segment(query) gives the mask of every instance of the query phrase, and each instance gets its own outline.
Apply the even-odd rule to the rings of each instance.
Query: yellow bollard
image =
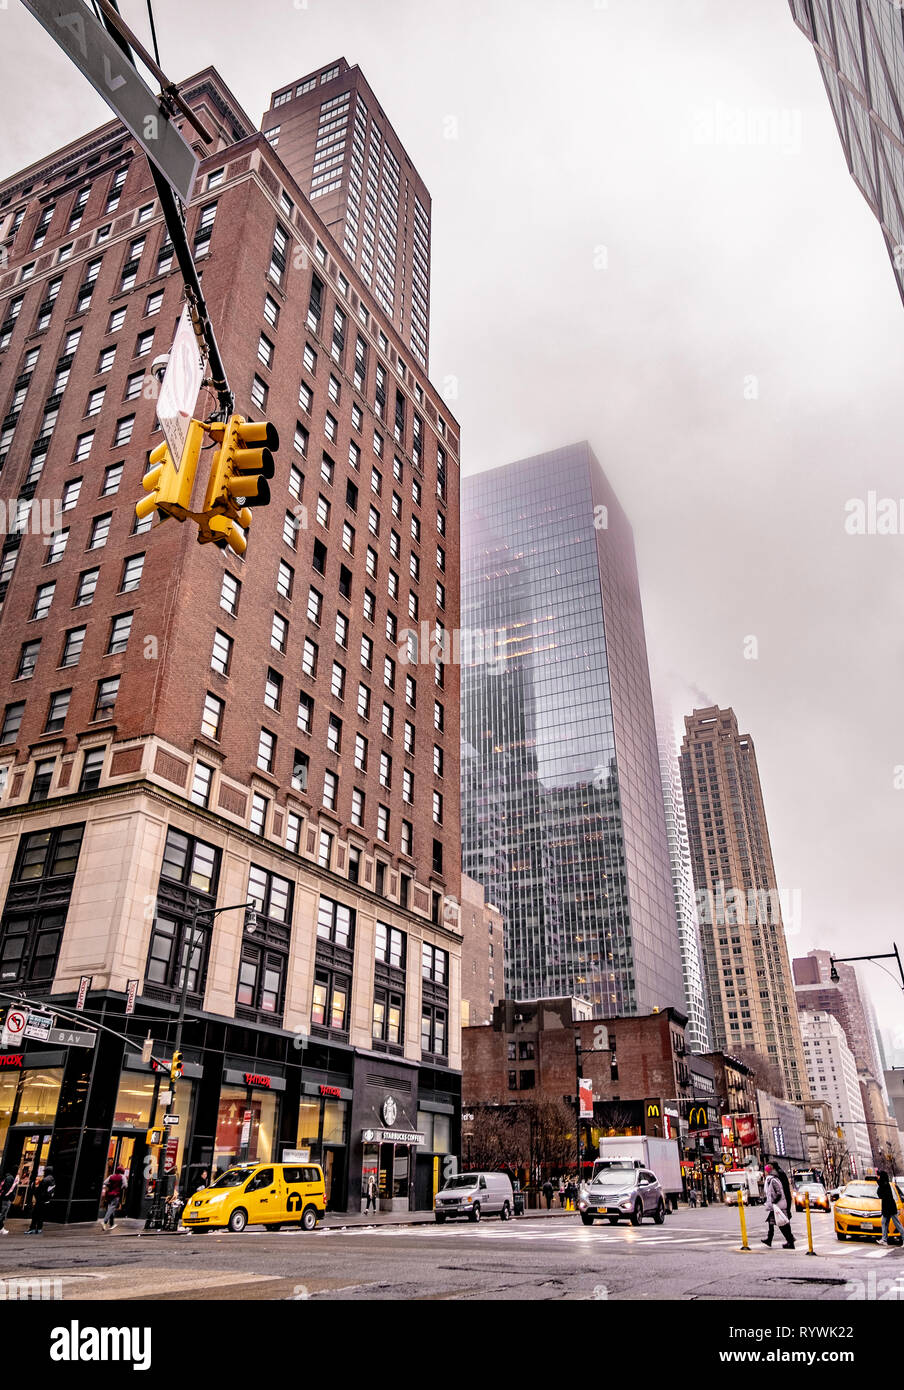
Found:
[[[810,1205],[809,1196],[809,1192],[805,1189],[805,1207],[808,1242],[808,1246],[807,1255],[815,1255],[813,1242]]]
[[[738,1193],[738,1202],[742,1239],[741,1250],[747,1252],[751,1251],[748,1242],[743,1197],[740,1190]]]

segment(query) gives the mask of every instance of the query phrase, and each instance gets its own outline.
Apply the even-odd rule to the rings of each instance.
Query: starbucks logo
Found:
[[[382,1109],[382,1116],[384,1124],[387,1128],[393,1128],[397,1119],[398,1111],[397,1104],[392,1096],[388,1096],[384,1101]]]

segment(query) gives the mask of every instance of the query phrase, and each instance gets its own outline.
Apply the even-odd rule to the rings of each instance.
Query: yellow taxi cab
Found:
[[[317,1165],[247,1163],[234,1166],[222,1173],[211,1186],[198,1191],[191,1197],[182,1214],[182,1224],[192,1231],[225,1228],[240,1233],[248,1224],[262,1224],[272,1231],[285,1224],[299,1225],[306,1231],[314,1230],[325,1211],[325,1188],[323,1170]]]
[[[841,1190],[834,1207],[834,1223],[837,1240],[845,1240],[853,1236],[881,1237],[881,1203],[877,1193],[876,1177],[851,1181]],[[896,1183],[892,1182],[892,1188],[899,1206],[899,1213],[904,1203],[904,1198]],[[894,1235],[893,1229],[890,1238]]]

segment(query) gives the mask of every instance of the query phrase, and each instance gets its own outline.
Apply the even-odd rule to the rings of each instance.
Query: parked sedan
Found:
[[[601,1170],[588,1184],[582,1185],[579,1194],[578,1207],[583,1224],[590,1226],[595,1220],[606,1218],[612,1226],[624,1219],[636,1226],[640,1225],[645,1215],[650,1215],[656,1224],[663,1224],[666,1211],[664,1195],[657,1177],[651,1171],[626,1167]]]
[[[841,1191],[834,1207],[834,1223],[837,1240],[846,1240],[850,1237],[881,1237],[881,1203],[877,1193],[877,1180],[873,1178],[849,1182]],[[900,1207],[904,1202],[901,1189],[893,1182],[892,1188]]]

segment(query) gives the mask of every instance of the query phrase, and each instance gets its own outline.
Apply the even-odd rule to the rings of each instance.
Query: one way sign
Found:
[[[185,203],[189,201],[198,161],[194,151],[162,111],[157,99],[104,27],[99,23],[81,0],[22,0],[25,6],[78,67],[127,127],[160,172]]]

